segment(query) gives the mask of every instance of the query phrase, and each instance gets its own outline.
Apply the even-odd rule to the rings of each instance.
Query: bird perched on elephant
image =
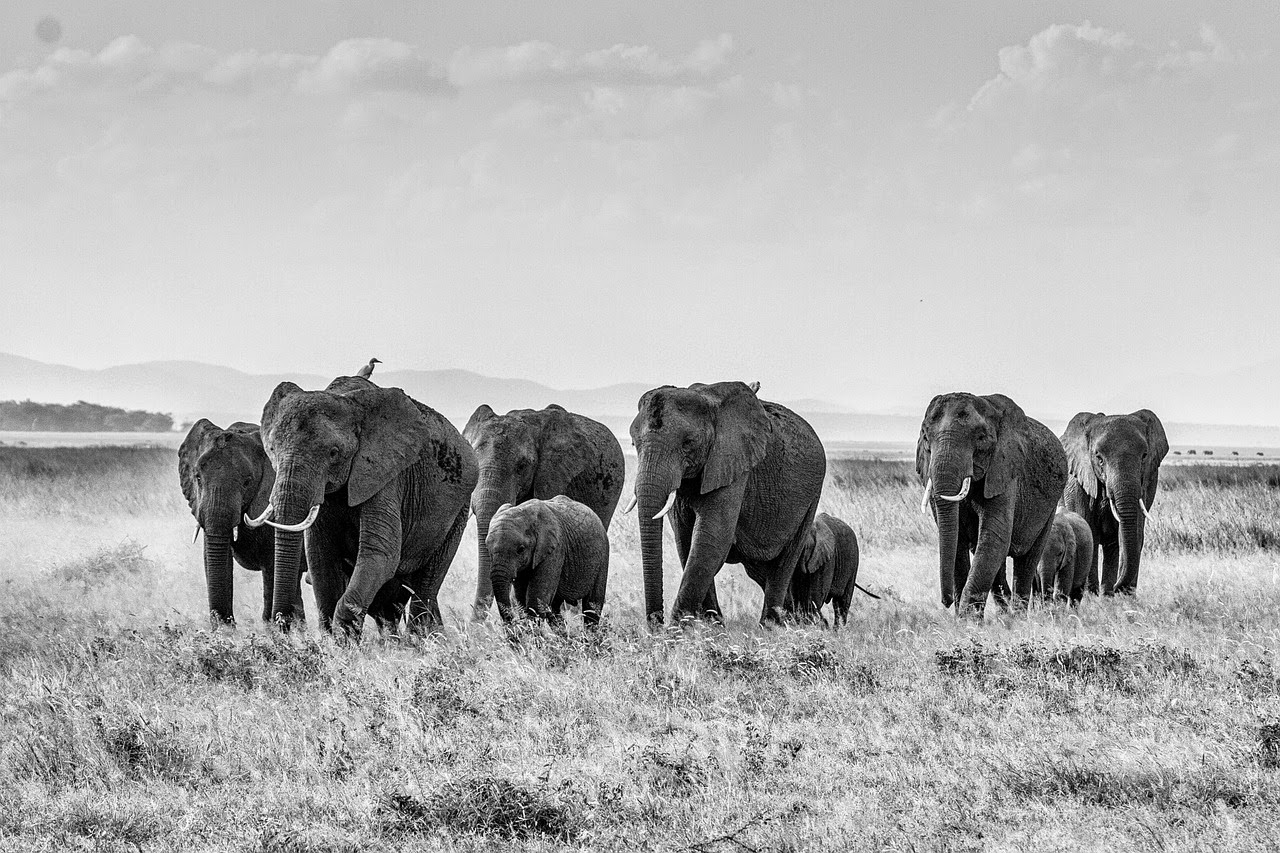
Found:
[[[1068,510],[1057,513],[1054,518],[1051,531],[1038,565],[1036,577],[1039,593],[1046,598],[1068,599],[1074,604],[1082,598],[1095,549],[1091,530],[1086,520],[1076,513]]]
[[[562,622],[561,609],[565,602],[581,604],[584,624],[591,628],[599,623],[604,604],[608,576],[609,544],[606,529],[597,513],[591,507],[560,494],[549,500],[531,499],[516,505],[504,504],[493,514],[486,537],[487,548],[491,558],[492,584],[499,611],[505,621],[512,621],[518,608],[528,615],[556,623]]]
[[[803,618],[821,617],[821,608],[828,603],[832,603],[836,625],[847,623],[847,615],[856,589],[874,598],[879,598],[856,582],[859,563],[859,546],[855,532],[843,521],[826,513],[818,513],[814,520],[801,550],[796,569],[792,577],[790,600],[793,611]]]
[[[494,599],[491,578],[491,559],[486,540],[492,517],[501,505],[564,495],[589,507],[607,530],[619,500],[625,476],[623,452],[611,429],[598,422],[554,404],[540,410],[521,409],[498,415],[487,405],[479,405],[462,432],[475,452],[479,470],[477,486],[470,501],[477,520],[478,566],[475,599],[475,616],[485,618]]]
[[[982,615],[988,595],[994,590],[999,603],[1007,603],[1009,591],[1005,568],[1006,558],[1014,557],[1015,593],[1025,602],[1032,592],[1034,572],[1047,540],[1066,479],[1066,458],[1059,440],[1045,425],[1030,417],[1010,398],[1000,394],[981,396],[965,393],[951,393],[935,396],[926,409],[917,445],[916,469],[924,488],[922,511],[932,510],[937,525],[941,600],[945,608],[955,605],[958,611]]]
[[[263,582],[263,620],[270,620],[273,609],[274,579],[274,538],[272,528],[253,528],[241,524],[242,515],[257,516],[268,503],[276,473],[264,448],[258,424],[236,422],[224,430],[205,418],[192,425],[178,452],[179,483],[197,524],[197,535],[204,533],[204,564],[210,617],[219,623],[234,624],[233,606],[234,575],[232,560],[248,570],[261,573]],[[288,599],[301,609],[301,597],[296,582]]]
[[[445,417],[396,388],[382,388],[360,377],[338,377],[323,391],[306,391],[290,381],[278,385],[263,409],[263,443],[278,473],[269,503],[259,516],[245,519],[250,526],[266,524],[275,528],[276,600],[272,616],[286,623],[294,614],[280,604],[280,593],[297,583],[294,570],[305,530],[307,560],[322,627],[358,638],[367,613],[385,629],[394,628],[407,607],[409,628],[417,630],[441,625],[437,594],[461,539],[477,474],[475,457],[468,443]]]
[[[721,614],[713,582],[724,562],[741,563],[750,577],[764,588],[763,622],[781,622],[794,568],[816,512],[826,468],[825,452],[815,432],[803,418],[781,405],[759,399],[751,388],[741,381],[679,387],[661,386],[642,395],[630,432],[638,457],[634,504],[638,502],[646,611],[651,622],[663,620],[662,518],[670,519],[683,573],[673,609],[673,618]]]
[[[1096,549],[1092,556],[1087,589],[1092,592],[1132,594],[1137,588],[1146,521],[1155,502],[1161,462],[1170,449],[1161,420],[1148,408],[1127,414],[1077,413],[1070,421],[1061,439],[1068,460],[1069,476],[1064,495],[1064,506],[1082,516],[1090,525],[1095,545],[1102,548],[1102,570],[1100,583]]]

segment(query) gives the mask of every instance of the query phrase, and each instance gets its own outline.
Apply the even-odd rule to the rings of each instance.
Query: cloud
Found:
[[[114,90],[137,94],[167,94],[195,88],[246,92],[270,90],[316,94],[375,92],[402,92],[431,95],[453,92],[444,68],[413,46],[388,39],[350,39],[339,42],[322,55],[305,55],[275,52],[244,51],[224,53],[203,46],[185,43],[168,43],[155,48],[135,36],[123,36],[110,42],[97,53],[64,47],[52,52],[33,68],[15,69],[0,76],[0,100],[12,101],[43,94],[94,89]]]
[[[688,56],[677,59],[665,58],[651,46],[615,44],[611,47],[579,53],[541,41],[528,41],[512,46],[477,49],[468,47],[457,50],[449,64],[449,80],[460,86],[500,82],[541,82],[585,81],[602,84],[617,84],[688,80],[713,74],[726,64],[734,45],[732,35],[722,34],[716,38],[702,40]]]

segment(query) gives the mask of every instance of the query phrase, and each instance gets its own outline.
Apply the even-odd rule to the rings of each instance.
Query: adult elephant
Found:
[[[625,475],[623,451],[612,431],[601,423],[553,404],[541,410],[521,409],[498,415],[487,405],[479,405],[462,432],[475,452],[479,469],[478,484],[470,502],[477,521],[478,567],[475,600],[475,617],[484,619],[493,603],[492,564],[486,540],[493,514],[504,504],[518,504],[531,499],[548,500],[562,494],[592,509],[607,531],[621,494]]]
[[[232,559],[247,570],[261,573],[263,581],[263,620],[271,620],[274,588],[274,536],[271,527],[251,528],[240,524],[243,515],[258,516],[268,503],[276,474],[265,450],[258,425],[237,421],[224,430],[205,418],[193,424],[178,451],[178,471],[181,488],[197,524],[197,536],[204,531],[204,565],[210,618],[217,622],[235,624],[232,605],[234,582]],[[289,598],[301,608],[301,595],[295,584]]]
[[[684,573],[673,609],[673,619],[698,615],[720,616],[713,579],[725,562],[742,563],[750,577],[765,589],[761,621],[782,622],[784,605],[800,550],[815,514],[826,469],[825,453],[817,436],[805,420],[782,405],[758,399],[753,388],[739,381],[681,387],[661,386],[642,395],[630,433],[638,454],[635,496],[638,505],[647,616],[658,623],[663,617],[662,518],[669,517]]]
[[[276,595],[273,617],[286,623],[294,614],[279,603],[296,582],[297,557],[306,531],[306,554],[322,627],[358,637],[367,613],[385,628],[394,626],[407,605],[409,627],[416,630],[442,623],[436,595],[455,554],[467,520],[469,499],[478,477],[473,451],[454,426],[443,416],[395,388],[382,388],[360,377],[338,377],[324,391],[305,391],[290,381],[278,385],[263,409],[264,445],[278,473],[269,504],[250,524],[275,527]]]
[[[1072,417],[1061,439],[1069,463],[1069,478],[1063,498],[1066,508],[1081,515],[1090,525],[1095,543],[1088,580],[1088,591],[1108,595],[1115,593],[1130,594],[1136,591],[1147,517],[1156,497],[1160,464],[1170,449],[1161,420],[1147,408],[1129,414],[1115,415],[1081,412]],[[1102,547],[1102,576],[1099,584],[1097,545]]]
[[[945,608],[954,604],[959,612],[983,613],[988,595],[994,590],[999,603],[1008,603],[1008,582],[1005,573],[1006,557],[1014,557],[1015,594],[1025,602],[1032,593],[1034,574],[1052,526],[1053,518],[1066,481],[1066,458],[1058,438],[1040,422],[1030,417],[1008,396],[952,393],[934,397],[925,411],[917,446],[916,469],[925,490],[922,510],[932,508],[938,529],[941,600]]]

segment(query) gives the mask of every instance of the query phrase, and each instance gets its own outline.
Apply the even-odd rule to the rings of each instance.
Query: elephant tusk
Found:
[[[662,508],[653,518],[653,520],[657,520],[663,518],[670,510],[674,504],[676,497],[676,493],[674,489],[669,495],[666,502]]]
[[[971,481],[971,477],[966,477],[963,482],[959,493],[953,496],[937,495],[937,499],[951,502],[958,502],[964,499],[969,492]]]
[[[246,512],[244,515],[244,522],[251,528],[257,528],[263,525],[273,512],[273,507],[269,502],[262,514],[256,519],[250,518]]]
[[[1121,523],[1121,518],[1116,507],[1113,499],[1109,499],[1109,507],[1113,516],[1117,523]]]
[[[234,525],[232,533],[232,541],[237,543],[238,537],[239,525]]]
[[[630,499],[623,511],[624,514],[629,514],[635,507],[637,503],[637,498],[635,494],[633,494]]]
[[[925,485],[920,508],[922,514],[928,515],[932,485],[931,477]]]
[[[198,521],[195,530],[193,537],[192,544],[195,544],[199,537],[201,530],[202,530],[201,526]]]
[[[1145,517],[1150,520],[1151,514],[1147,507],[1143,498],[1139,498],[1139,505]]]
[[[296,524],[283,524],[268,520],[266,523],[276,529],[288,532],[299,532],[307,530],[314,522],[320,510],[320,505],[318,504],[313,506],[311,510],[304,521]]]

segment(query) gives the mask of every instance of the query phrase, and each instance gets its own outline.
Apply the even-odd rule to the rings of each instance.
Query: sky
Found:
[[[1085,409],[1158,375],[1227,371],[1280,356],[1280,15],[1264,2],[815,2],[427,2],[423,0],[6,0],[0,11],[0,255],[3,259],[0,351],[83,367],[188,358],[259,372],[346,373],[374,354],[395,369],[461,368],[561,387],[759,379],[774,399],[819,398],[870,411],[903,406],[937,391],[1006,392],[1030,408]]]

